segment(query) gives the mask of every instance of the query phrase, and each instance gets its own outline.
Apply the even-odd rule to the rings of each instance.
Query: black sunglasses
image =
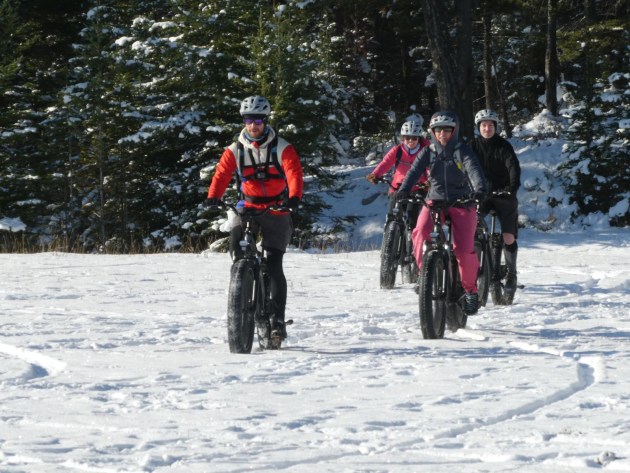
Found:
[[[244,120],[244,124],[249,125],[253,123],[253,124],[257,125],[261,125],[265,123],[266,121],[266,119],[256,118],[257,119],[251,118],[245,118]]]

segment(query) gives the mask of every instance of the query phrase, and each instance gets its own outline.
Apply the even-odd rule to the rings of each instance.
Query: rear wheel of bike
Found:
[[[381,289],[391,289],[394,287],[400,254],[401,243],[402,239],[401,228],[398,222],[392,221],[387,224],[384,234],[381,252],[380,285]]]
[[[418,269],[415,258],[413,252],[413,246],[410,231],[406,232],[405,244],[402,267],[401,270],[401,278],[403,283],[416,283],[418,278]]]
[[[231,353],[250,353],[252,349],[257,303],[256,291],[258,290],[255,269],[250,261],[242,259],[235,262],[232,267],[228,298],[228,309],[227,313],[228,337],[229,348]]]
[[[431,251],[424,257],[420,275],[419,308],[420,321],[423,338],[428,339],[432,339],[443,338],[444,334],[446,317],[446,299],[445,272],[444,261],[441,253],[437,251]]]
[[[477,239],[475,241],[475,251],[479,260],[480,264],[477,280],[479,300],[479,305],[482,307],[486,305],[490,289],[491,281],[491,263],[490,259],[489,248],[485,240]]]
[[[467,316],[463,308],[464,298],[464,291],[461,282],[457,260],[451,253],[451,258],[448,265],[447,272],[446,294],[447,308],[446,322],[448,327],[452,332],[456,332],[460,328],[465,328],[467,323]]]
[[[503,257],[502,244],[493,242],[491,250],[492,252],[492,263],[491,280],[490,293],[492,300],[495,305],[505,305],[504,296],[504,282],[506,275],[506,270],[504,262],[502,261]]]

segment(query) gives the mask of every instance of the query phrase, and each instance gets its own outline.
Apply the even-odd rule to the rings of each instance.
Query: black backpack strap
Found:
[[[395,168],[396,170],[400,162],[402,155],[403,152],[402,145],[398,145],[398,148],[396,152],[396,158],[394,170]]]
[[[268,160],[269,162],[269,158],[281,177],[286,180],[286,176],[284,170],[279,162],[277,149],[278,145],[278,135],[276,134],[273,139],[269,145]]]

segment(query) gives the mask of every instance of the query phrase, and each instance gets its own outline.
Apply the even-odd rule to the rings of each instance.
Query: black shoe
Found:
[[[477,313],[479,304],[478,299],[478,293],[466,293],[464,301],[464,311],[466,315],[473,315]]]
[[[277,334],[280,336],[281,340],[285,340],[287,337],[286,323],[285,322],[280,320],[276,320],[276,325],[273,331],[272,330],[272,335]]]
[[[508,274],[504,288],[505,292],[506,292],[513,295],[516,291],[517,287],[517,278],[515,274]]]

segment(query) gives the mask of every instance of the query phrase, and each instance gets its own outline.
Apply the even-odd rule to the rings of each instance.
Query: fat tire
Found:
[[[409,230],[406,231],[405,245],[405,249],[403,257],[403,262],[401,270],[401,278],[403,283],[416,283],[418,278],[418,269],[413,251],[413,245],[410,234]]]
[[[419,315],[422,334],[424,339],[434,339],[443,338],[445,329],[447,302],[446,296],[445,265],[444,259],[441,253],[437,251],[431,251],[424,256],[420,273],[419,306]]]
[[[492,265],[490,293],[492,301],[496,305],[505,305],[504,290],[504,285],[503,280],[505,277],[504,271],[502,269],[502,258],[503,256],[502,245],[498,245],[494,244],[491,250],[492,252]]]
[[[404,263],[401,269],[402,275],[401,279],[403,283],[413,283],[417,282],[418,276],[418,269],[413,256],[411,256],[412,260]]]
[[[463,306],[464,291],[461,284],[458,265],[456,258],[451,254],[451,259],[448,263],[447,274],[448,272],[446,296],[447,304],[447,313],[446,320],[448,328],[454,333],[459,329],[466,327],[468,315],[466,313]]]
[[[255,268],[252,262],[242,259],[235,262],[232,267],[228,296],[227,324],[229,349],[233,353],[251,353],[255,328],[255,321],[258,304],[258,287]]]
[[[487,302],[490,290],[491,282],[491,261],[489,251],[490,249],[486,242],[482,240],[475,240],[475,251],[479,260],[480,264],[477,280],[479,303],[480,307],[484,307]]]
[[[401,230],[399,223],[395,221],[391,221],[387,225],[384,233],[381,251],[380,286],[383,289],[392,289],[395,284],[395,280],[399,261],[401,244],[402,239]]]

